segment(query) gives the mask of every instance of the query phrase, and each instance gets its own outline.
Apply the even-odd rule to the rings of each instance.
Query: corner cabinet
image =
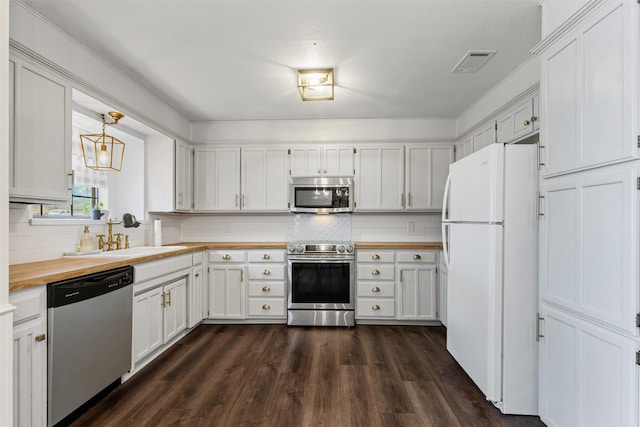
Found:
[[[234,147],[224,148],[220,147],[195,147],[194,152],[194,211],[239,211],[241,202],[240,173],[240,147]]]
[[[11,293],[9,299],[10,304],[15,305],[13,332],[13,410],[14,426],[22,427],[41,426],[46,425],[47,415],[47,386],[47,343],[46,336],[47,330],[46,307],[46,286],[22,290]]]
[[[542,175],[547,177],[638,158],[638,119],[636,106],[638,98],[638,38],[638,3],[630,1],[606,1],[597,5],[570,31],[541,44],[540,50],[541,77],[541,117],[544,124],[541,128],[541,141],[544,165]]]
[[[16,57],[12,56],[9,62],[10,72],[10,101],[9,195],[10,201],[32,203],[70,203],[70,189],[73,183],[73,175],[71,167],[71,87],[42,68]]]

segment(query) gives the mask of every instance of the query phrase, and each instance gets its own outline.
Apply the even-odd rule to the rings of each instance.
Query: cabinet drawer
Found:
[[[249,280],[284,280],[285,274],[285,265],[249,265],[248,270],[248,274]]]
[[[356,317],[394,318],[395,316],[395,300],[393,299],[358,298],[356,305]]]
[[[193,256],[192,261],[192,265],[198,265],[203,263],[204,255],[204,253],[202,252],[195,252],[191,255]]]
[[[283,298],[250,298],[248,304],[248,317],[273,317],[282,318],[286,317],[285,302]]]
[[[276,262],[285,263],[285,250],[271,250],[259,251],[248,251],[248,261],[251,262],[267,263],[268,262]]]
[[[365,262],[388,263],[393,263],[395,259],[394,258],[394,252],[378,251],[364,251],[356,250],[356,262]]]
[[[397,259],[399,263],[428,263],[435,264],[437,261],[437,252],[433,251],[407,251],[405,252],[398,252]]]
[[[238,251],[232,250],[228,251],[220,250],[213,250],[208,252],[208,258],[209,262],[222,263],[231,263],[246,262],[246,252],[242,251]]]
[[[360,264],[357,267],[357,280],[394,280],[394,265]]]
[[[28,289],[15,292],[12,292],[9,297],[9,303],[17,308],[13,313],[13,323],[16,324],[28,320],[37,318],[44,314],[46,309],[46,286],[42,286],[35,289]]]
[[[357,297],[395,297],[395,282],[357,282],[357,291],[356,293]]]
[[[272,282],[256,281],[249,283],[249,297],[285,297],[285,281],[277,282]]]

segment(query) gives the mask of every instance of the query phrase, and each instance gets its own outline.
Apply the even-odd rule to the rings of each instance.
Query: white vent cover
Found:
[[[458,63],[452,70],[453,73],[474,73],[480,69],[496,52],[495,50],[471,50],[473,51],[468,51]]]

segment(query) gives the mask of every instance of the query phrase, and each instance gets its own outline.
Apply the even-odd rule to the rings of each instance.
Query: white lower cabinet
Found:
[[[388,321],[392,323],[396,321],[438,321],[437,278],[437,251],[427,250],[404,250],[398,251],[356,250],[356,319],[365,320]]]
[[[209,292],[209,318],[214,319],[245,319],[246,315],[246,296],[244,276],[246,257],[246,252],[242,251],[220,251],[216,250],[208,252],[208,257],[209,265],[208,270]]]
[[[539,356],[540,360],[540,394],[539,408],[542,421],[549,426],[637,426],[639,422],[638,415],[640,397],[638,387],[639,382],[636,361],[637,341],[565,313],[561,310],[543,304],[541,308],[541,319]]]
[[[46,426],[47,403],[46,399],[47,357],[47,347],[46,334],[47,330],[46,311],[46,287],[42,286],[11,293],[9,302],[16,307],[14,314],[13,341],[13,412],[14,426]]]
[[[248,252],[248,284],[247,317],[254,319],[286,319],[286,267],[284,250],[254,250]]]
[[[188,327],[190,328],[195,326],[208,316],[208,295],[205,276],[206,271],[203,267],[204,252],[197,252],[193,254],[193,263],[191,277],[191,281],[188,294],[188,312],[187,316],[188,322]]]

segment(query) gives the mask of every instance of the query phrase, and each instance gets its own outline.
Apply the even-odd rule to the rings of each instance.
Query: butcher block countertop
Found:
[[[226,249],[231,250],[272,249],[286,249],[287,242],[183,242],[174,243],[168,246],[187,246],[187,248],[149,255],[117,258],[116,257],[102,258],[89,255],[74,257],[58,258],[49,260],[9,265],[9,290],[14,291],[103,271],[124,266],[133,265],[177,255],[206,250]],[[443,246],[438,242],[431,243],[383,242],[356,242],[356,249],[407,249],[440,250]]]

